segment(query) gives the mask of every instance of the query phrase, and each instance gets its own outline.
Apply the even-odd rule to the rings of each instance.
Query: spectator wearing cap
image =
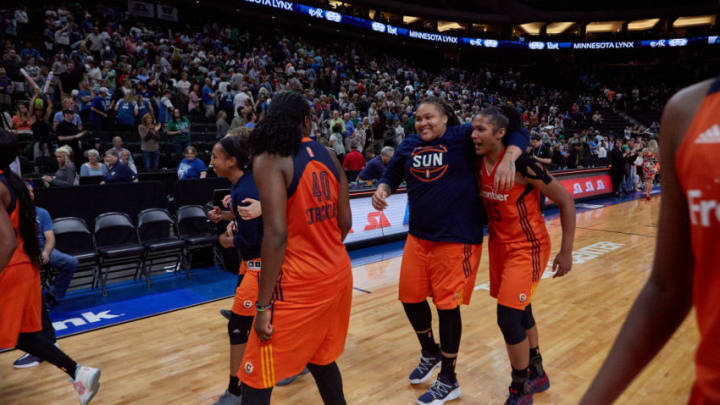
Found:
[[[362,171],[358,176],[358,180],[365,181],[373,181],[381,178],[385,168],[394,154],[394,148],[387,146],[382,148],[380,155],[370,160]]]
[[[543,165],[547,169],[552,162],[552,155],[548,146],[542,142],[542,138],[538,135],[533,135],[531,139],[530,148],[529,153],[533,159]]]
[[[343,161],[343,167],[347,173],[348,181],[354,181],[357,177],[360,172],[365,166],[365,159],[363,155],[358,150],[358,146],[357,142],[352,142],[350,146],[351,151],[346,155]]]
[[[108,89],[104,87],[100,87],[98,94],[92,99],[90,106],[90,111],[89,115],[91,127],[94,130],[99,130],[105,127],[104,123],[107,119],[108,115],[105,109],[105,99],[108,95]]]
[[[96,176],[100,176],[104,177],[108,174],[108,170],[106,166],[100,160],[100,156],[99,152],[95,149],[90,149],[86,151],[87,157],[87,162],[82,165],[80,169],[80,176],[83,177]]]
[[[62,100],[62,110],[58,111],[53,117],[53,131],[57,132],[58,125],[65,121],[65,114],[69,111],[72,115],[71,123],[77,127],[79,131],[82,131],[82,121],[80,115],[74,112],[74,100],[69,97]]]
[[[75,164],[79,164],[79,159],[82,150],[82,146],[80,139],[86,135],[86,131],[82,130],[81,125],[76,124],[77,114],[72,111],[67,109],[62,111],[63,121],[56,125],[55,131],[58,140],[58,144],[62,146],[67,145],[73,150],[73,155],[75,158]]]
[[[118,157],[112,149],[106,151],[104,160],[108,170],[108,173],[101,184],[124,183],[135,182],[137,179],[137,175],[127,166],[120,162]]]

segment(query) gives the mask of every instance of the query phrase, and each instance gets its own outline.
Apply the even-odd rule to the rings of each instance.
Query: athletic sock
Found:
[[[539,347],[534,347],[536,348],[530,348],[530,358],[532,359],[540,356]]]
[[[232,394],[236,396],[240,396],[241,394],[241,389],[239,383],[239,378],[236,376],[230,376],[229,381],[228,387],[228,391]]]
[[[439,374],[444,376],[452,383],[456,382],[456,376],[455,369],[457,357],[453,357],[453,358],[442,356],[441,365],[441,370]]]
[[[528,369],[521,370],[517,370],[513,368],[511,373],[512,381],[510,388],[516,390],[520,393],[525,393],[529,391],[528,384]]]
[[[542,356],[540,355],[539,348],[530,348],[530,362],[529,367],[532,372],[536,375],[542,377],[545,375],[544,369],[542,363]]]
[[[428,356],[436,356],[440,355],[440,346],[436,343],[432,334],[432,330],[425,332],[421,333],[417,333],[417,336],[422,348],[423,355]]]

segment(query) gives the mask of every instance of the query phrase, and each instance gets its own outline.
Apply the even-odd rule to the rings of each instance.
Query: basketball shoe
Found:
[[[549,389],[550,385],[549,379],[542,365],[542,358],[539,354],[537,357],[533,357],[530,361],[529,374],[529,389],[532,394],[539,393],[543,392]]]
[[[524,392],[512,387],[509,388],[509,395],[506,401],[505,405],[532,405],[533,403],[532,394],[526,384]]]
[[[410,384],[419,384],[429,379],[433,370],[436,368],[440,367],[442,358],[440,354],[434,355],[428,355],[424,352],[422,352],[418,366],[412,371],[409,377]]]
[[[101,373],[101,370],[94,368],[78,365],[75,374],[75,378],[70,380],[73,384],[74,389],[78,393],[81,405],[86,405],[92,400],[99,390],[99,381]]]
[[[446,376],[443,375],[439,375],[436,381],[432,383],[428,391],[418,398],[417,403],[421,405],[441,405],[448,401],[456,399],[461,396],[461,391],[458,382],[450,382]]]
[[[214,405],[240,405],[242,402],[242,398],[241,396],[237,396],[231,393],[227,390],[219,397],[219,398],[217,402],[216,401]]]

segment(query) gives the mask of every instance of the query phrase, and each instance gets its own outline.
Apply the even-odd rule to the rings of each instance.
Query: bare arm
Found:
[[[17,246],[17,240],[15,236],[15,232],[6,209],[10,206],[10,193],[3,183],[0,183],[0,272],[6,268]]]
[[[692,306],[692,293],[694,260],[689,235],[690,231],[687,202],[675,171],[675,153],[709,85],[709,81],[681,91],[670,99],[663,114],[661,129],[661,154],[664,164],[662,168],[662,195],[654,263],[650,277],[636,299],[624,324],[605,362],[581,401],[580,405],[611,404],[616,400],[630,383],[657,354],[684,320]]]

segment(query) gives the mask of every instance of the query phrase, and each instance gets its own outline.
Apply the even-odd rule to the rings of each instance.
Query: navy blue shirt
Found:
[[[471,137],[473,128],[470,124],[448,127],[443,137],[425,143],[417,134],[410,135],[401,143],[387,167],[379,183],[386,183],[394,192],[402,181],[406,180],[408,191],[409,217],[409,234],[428,241],[481,244],[483,239],[483,227],[487,221],[483,205],[479,195],[475,172],[475,152]],[[508,135],[508,144],[517,146],[524,151],[530,142],[527,132],[516,132]]]
[[[114,183],[127,182],[133,182],[138,176],[126,165],[118,161],[116,165],[109,169],[108,173],[104,180],[106,184]]]
[[[263,229],[262,216],[251,220],[243,220],[238,213],[238,206],[248,206],[249,204],[241,202],[248,197],[259,201],[259,193],[251,173],[247,172],[232,186],[231,195],[231,209],[234,217],[237,230],[234,237],[233,242],[242,260],[251,260],[261,257],[261,248],[263,233]]]
[[[381,156],[377,156],[368,162],[363,170],[359,173],[358,178],[366,181],[380,179],[382,176],[385,169],[385,165],[383,164]]]

